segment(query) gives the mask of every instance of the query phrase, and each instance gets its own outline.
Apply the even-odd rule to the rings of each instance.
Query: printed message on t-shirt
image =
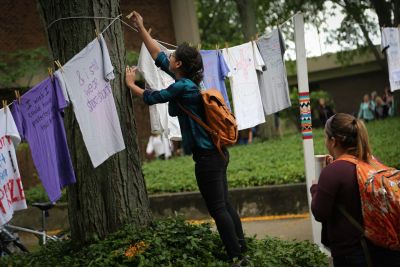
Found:
[[[110,83],[102,81],[100,83],[97,77],[101,77],[100,73],[101,69],[97,60],[96,59],[91,60],[89,65],[84,67],[79,70],[76,70],[76,76],[78,80],[80,86],[83,90],[87,99],[87,106],[89,111],[93,112],[99,104],[103,102],[112,93]]]
[[[52,125],[54,118],[55,114],[53,111],[54,108],[51,91],[49,90],[53,90],[51,83],[44,87],[37,96],[33,99],[26,99],[25,102],[27,109],[27,114],[33,126],[38,129],[45,130]]]
[[[22,185],[21,178],[17,169],[16,163],[13,162],[11,153],[11,149],[15,149],[13,147],[11,138],[7,136],[0,137],[0,211],[1,217],[5,217],[6,214],[10,212],[10,209],[12,209],[14,204],[21,201],[25,201],[25,198]]]

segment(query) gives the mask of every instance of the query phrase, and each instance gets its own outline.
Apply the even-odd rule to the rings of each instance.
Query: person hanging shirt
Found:
[[[20,143],[21,140],[10,109],[7,107],[0,110],[0,226],[10,221],[13,215],[14,211],[25,209],[27,208],[24,192],[17,162],[15,150],[16,146]]]
[[[204,77],[203,79],[204,85],[207,89],[212,88],[216,88],[221,93],[224,98],[225,102],[229,109],[231,109],[230,104],[225,85],[225,79],[228,75],[229,69],[220,51],[218,50],[199,50],[203,61],[204,73]]]
[[[82,133],[83,139],[94,167],[98,166],[111,156],[116,153],[125,149],[123,137],[110,83],[110,80],[114,79],[113,68],[105,41],[102,35],[91,42],[70,60],[60,69],[54,73],[60,79],[64,94],[68,96],[73,105],[76,118]]]
[[[381,34],[381,46],[382,52],[386,52],[388,64],[389,75],[390,87],[392,92],[400,89],[400,28],[396,27],[390,28],[383,28]]]
[[[271,34],[261,36],[256,42],[261,55],[264,61],[265,65],[264,71],[257,73],[260,87],[260,92],[265,114],[268,115],[275,113],[291,106],[288,83],[287,78],[283,55],[285,51],[285,45],[283,39],[279,30],[273,30]]]
[[[38,172],[39,177],[46,191],[50,201],[57,201],[61,196],[61,189],[69,184],[75,183],[76,180],[68,148],[62,114],[63,110],[67,105],[57,79],[47,78],[27,92],[21,97],[20,102],[14,101],[11,109],[15,122],[21,137],[29,143],[33,161]]]
[[[143,42],[140,52],[138,62],[138,70],[144,78],[146,82],[145,85],[146,89],[159,90],[167,88],[175,82],[173,78],[155,65],[155,63]],[[169,140],[180,141],[182,138],[178,120],[178,118],[169,116],[168,111],[168,103],[162,103],[149,106],[151,130],[153,134],[165,134]],[[168,55],[171,51],[160,45],[161,49]]]
[[[256,69],[261,70],[264,63],[255,43],[249,42],[244,44],[230,48],[223,49],[223,56],[230,70],[229,74],[235,115],[238,125],[239,130],[251,128],[257,125],[265,122],[264,112],[261,100],[259,87],[257,78]]]

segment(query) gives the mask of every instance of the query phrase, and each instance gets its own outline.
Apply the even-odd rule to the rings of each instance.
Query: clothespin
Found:
[[[148,31],[149,34],[151,34],[152,30],[151,26]]]
[[[63,69],[61,64],[59,60],[55,60],[57,61],[54,61],[58,68],[61,69],[62,73],[63,71]]]
[[[97,39],[100,39],[100,34],[96,28],[95,31],[95,32]]]
[[[48,67],[48,73],[50,78],[52,79],[53,77],[53,69],[50,67]]]
[[[198,49],[200,52],[201,48],[201,43],[198,43],[197,47],[197,51]]]
[[[15,96],[18,103],[20,104],[20,100],[21,98],[19,90],[14,90]]]
[[[225,42],[225,48],[228,49],[228,42]]]
[[[219,50],[219,46],[218,42],[215,46],[215,49],[218,50]]]
[[[257,31],[255,38],[257,41],[259,38],[259,33]]]
[[[3,107],[4,111],[4,113],[6,113],[7,105],[7,100],[2,100]]]
[[[133,16],[134,11],[133,11],[127,15],[126,18],[129,19]]]

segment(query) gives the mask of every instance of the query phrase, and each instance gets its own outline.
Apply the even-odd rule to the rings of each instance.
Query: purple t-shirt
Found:
[[[230,105],[226,89],[224,80],[227,76],[229,72],[229,69],[220,51],[218,50],[201,50],[200,53],[202,57],[204,69],[204,77],[203,81],[206,88],[215,88],[219,90],[224,98],[226,104],[230,109]]]
[[[76,181],[66,140],[65,128],[63,123],[62,112],[67,104],[57,79],[48,78],[34,87],[22,96],[20,102],[14,101],[11,110],[17,127],[21,137],[29,143],[34,163],[50,201],[57,201],[61,196],[61,188]]]

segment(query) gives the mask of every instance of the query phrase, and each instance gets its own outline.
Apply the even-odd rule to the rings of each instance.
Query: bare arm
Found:
[[[132,17],[134,26],[138,29],[138,32],[146,47],[150,53],[154,61],[161,50],[157,42],[153,39],[144,26],[143,21],[143,19],[141,15],[135,11],[132,12]]]
[[[126,78],[125,76],[126,83],[128,87],[134,94],[138,96],[142,96],[144,91],[144,90],[135,84],[136,74],[136,67],[131,67],[127,66],[126,69]]]

